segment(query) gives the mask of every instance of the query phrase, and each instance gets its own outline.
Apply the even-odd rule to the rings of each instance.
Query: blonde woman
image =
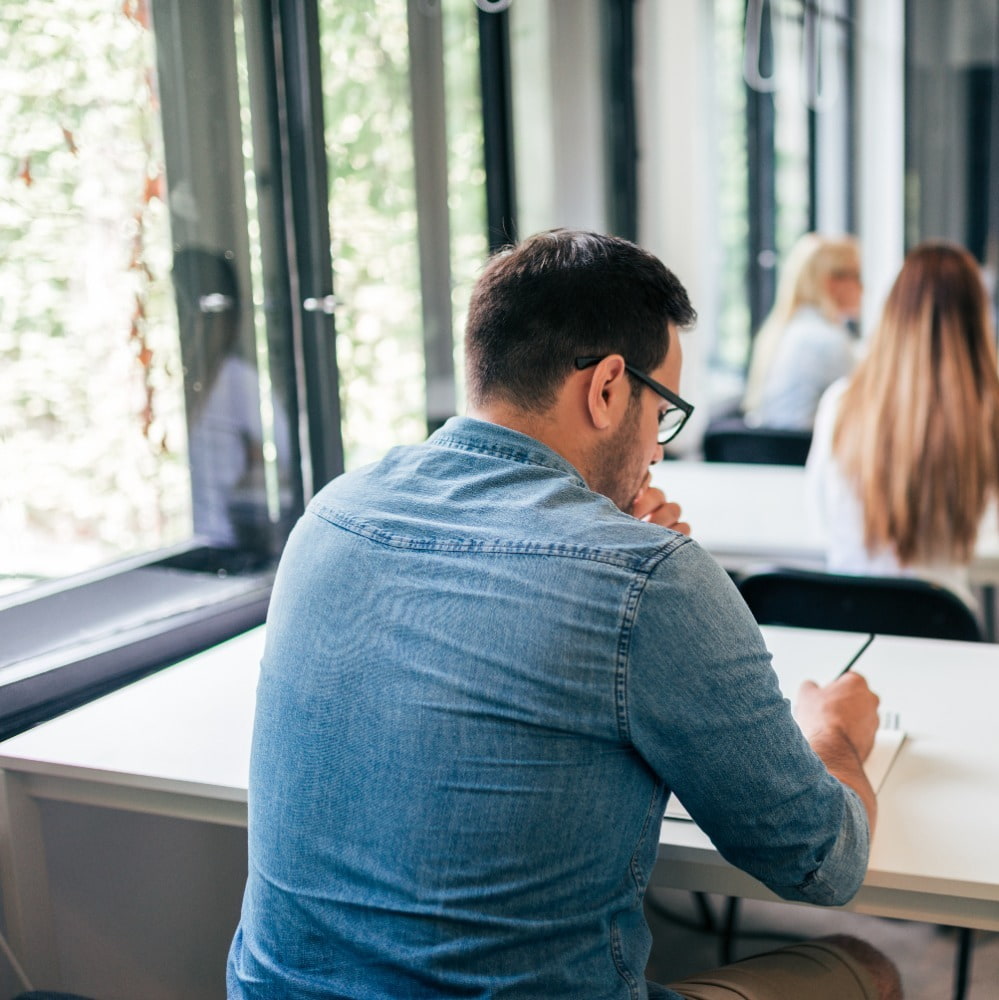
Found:
[[[866,356],[850,379],[832,385],[820,402],[807,469],[811,499],[826,532],[829,569],[844,573],[918,576],[947,586],[975,607],[967,575],[982,517],[999,490],[999,376],[987,297],[976,261],[966,250],[946,242],[922,243],[909,254],[889,294]]]
[[[746,393],[743,403],[747,423],[768,427],[811,430],[819,399],[827,386],[853,369],[856,359],[856,339],[845,324],[859,317],[862,292],[859,246],[853,237],[829,237],[810,232],[799,239],[788,256],[781,273],[774,306],[755,339]]]

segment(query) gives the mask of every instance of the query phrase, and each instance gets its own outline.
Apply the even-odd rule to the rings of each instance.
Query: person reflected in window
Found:
[[[820,401],[806,472],[811,505],[826,535],[828,568],[843,573],[917,576],[947,586],[975,607],[967,572],[983,515],[999,490],[999,376],[987,295],[976,260],[963,248],[944,242],[927,242],[910,251],[890,291],[867,354],[851,377],[833,384]]]
[[[180,324],[188,430],[194,532],[212,548],[266,550],[269,546],[267,509],[264,482],[264,438],[260,406],[259,375],[250,348],[240,342],[241,300],[236,272],[231,259],[223,253],[193,247],[181,249],[175,256],[173,274]],[[274,427],[279,454],[286,453],[280,443],[288,438],[284,412],[275,406]]]
[[[859,246],[853,236],[830,237],[808,232],[795,244],[782,269],[775,304],[755,338],[743,408],[747,424],[784,429],[811,430],[820,396],[831,383],[851,372],[856,362],[857,339],[847,324],[859,318],[862,294]]]

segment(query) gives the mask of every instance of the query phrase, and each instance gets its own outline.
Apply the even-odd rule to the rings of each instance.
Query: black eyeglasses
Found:
[[[694,406],[648,375],[625,362],[626,371],[668,401],[672,405],[659,417],[658,444],[665,445],[678,435],[694,410]],[[597,364],[604,359],[601,357],[582,357],[574,359],[576,368],[582,370]]]

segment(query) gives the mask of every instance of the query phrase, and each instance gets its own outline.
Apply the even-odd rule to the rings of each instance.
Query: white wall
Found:
[[[594,70],[600,60],[599,7],[594,0],[535,0],[511,4],[511,66],[514,85],[513,97],[519,236],[558,226],[602,231],[606,229],[602,80]]]
[[[225,1000],[225,957],[238,920],[247,867],[246,829],[60,802],[41,801],[40,810],[49,868],[48,878],[62,982],[32,982],[35,989],[61,987],[74,993],[110,1000]]]
[[[858,211],[865,287],[861,327],[866,334],[876,321],[888,291],[901,265],[904,253],[904,89],[903,0],[868,0],[858,4],[859,28],[859,58],[857,106],[859,121],[857,149],[859,194]]]
[[[707,366],[718,310],[720,261],[717,234],[717,183],[715,164],[716,135],[713,126],[713,79],[712,8],[703,0],[670,0],[670,4],[651,2],[638,5],[636,26],[639,156],[639,242],[662,259],[686,287],[699,317],[697,328],[683,338],[684,364],[680,393],[698,408],[677,444],[678,450],[697,448],[708,416]]]

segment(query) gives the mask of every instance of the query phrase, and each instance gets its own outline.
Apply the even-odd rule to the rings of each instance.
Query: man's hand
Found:
[[[635,518],[660,525],[689,536],[691,531],[689,524],[680,520],[681,509],[679,504],[667,501],[663,491],[650,485],[652,475],[647,472],[641,487],[633,500],[630,512]]]
[[[848,672],[822,688],[811,681],[804,682],[799,691],[795,714],[800,727],[809,741],[820,734],[840,732],[855,750],[860,760],[864,761],[870,753],[878,727],[877,709],[880,699],[870,689],[865,679],[859,673]]]
[[[872,749],[878,726],[877,708],[880,700],[869,688],[865,679],[858,673],[848,672],[822,688],[810,680],[802,683],[795,708],[795,716],[808,742],[831,774],[858,793],[866,809],[872,834],[876,823],[877,805],[875,794],[863,770],[863,764]]]

